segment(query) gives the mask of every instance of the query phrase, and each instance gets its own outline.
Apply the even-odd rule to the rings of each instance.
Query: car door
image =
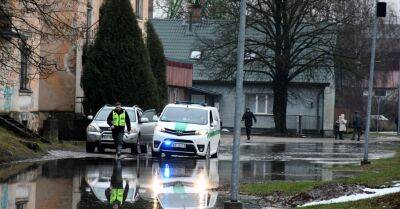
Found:
[[[142,113],[140,120],[140,130],[142,142],[148,143],[152,143],[154,131],[156,125],[158,121],[158,117],[156,113],[156,110],[152,109],[151,110],[147,110]]]

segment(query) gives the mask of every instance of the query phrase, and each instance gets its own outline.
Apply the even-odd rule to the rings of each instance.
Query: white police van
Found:
[[[170,104],[165,107],[161,115],[154,131],[152,152],[153,156],[162,156],[163,153],[166,157],[173,155],[194,155],[206,158],[218,156],[221,134],[220,116],[218,110],[214,107],[199,104],[179,103],[174,104]]]

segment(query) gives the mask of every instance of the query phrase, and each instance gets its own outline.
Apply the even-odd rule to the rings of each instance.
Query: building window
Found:
[[[29,90],[28,85],[28,62],[30,51],[28,47],[27,47],[25,43],[22,43],[20,50],[21,56],[20,65],[21,63],[20,74],[20,90]]]
[[[246,97],[246,108],[250,108],[252,112],[253,112],[256,114],[267,114],[268,112],[268,95],[264,94],[248,94]]]
[[[143,18],[143,0],[136,0],[135,4],[135,8],[136,16],[139,18]]]

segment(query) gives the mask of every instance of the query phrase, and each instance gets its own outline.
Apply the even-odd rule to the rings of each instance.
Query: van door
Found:
[[[144,111],[141,116],[140,123],[141,142],[148,144],[151,144],[153,139],[154,130],[156,125],[158,121],[158,117],[156,113],[156,110],[153,109]]]
[[[215,109],[212,110],[213,121],[214,125],[213,126],[213,131],[214,131],[212,135],[213,139],[214,145],[215,150],[212,151],[217,151],[218,146],[220,141],[220,137],[221,135],[220,130],[221,128],[219,115],[217,110]]]

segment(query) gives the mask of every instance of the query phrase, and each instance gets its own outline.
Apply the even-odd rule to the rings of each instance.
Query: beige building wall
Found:
[[[3,66],[0,70],[1,75],[0,88],[0,113],[7,113],[11,115],[16,119],[27,124],[30,129],[37,130],[38,128],[37,120],[38,122],[39,100],[39,84],[38,69],[32,64],[28,62],[27,67],[27,76],[29,79],[26,89],[20,89],[21,55],[21,51],[15,46],[9,43],[9,46],[4,46],[9,50],[10,54],[8,68]],[[28,28],[24,27],[26,24],[15,18],[11,19],[15,26],[21,29],[23,35],[26,39],[26,43],[31,46],[33,50],[30,53],[34,56],[40,53],[40,38],[37,34],[30,32]],[[38,19],[31,14],[21,14],[28,23],[34,26],[38,26],[40,23]],[[19,40],[14,37],[11,39],[13,43],[20,44]],[[17,8],[20,6],[14,1],[13,7]]]

